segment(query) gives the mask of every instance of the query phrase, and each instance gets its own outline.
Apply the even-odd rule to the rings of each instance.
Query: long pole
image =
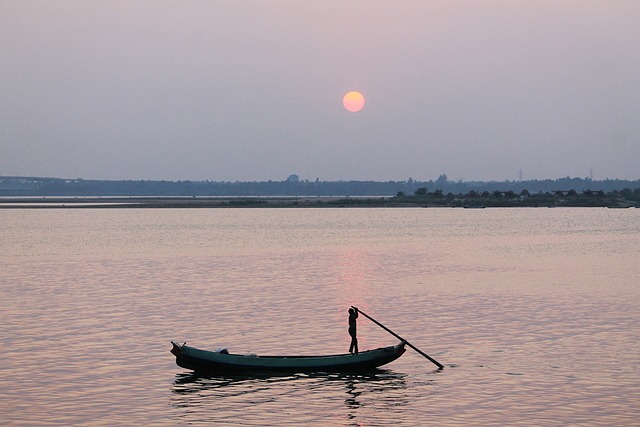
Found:
[[[433,363],[440,369],[444,369],[444,366],[434,359],[410,343],[405,339],[400,336],[385,326],[357,308],[352,306],[356,311],[363,315],[376,324],[394,336],[402,341],[421,355],[426,358]]]

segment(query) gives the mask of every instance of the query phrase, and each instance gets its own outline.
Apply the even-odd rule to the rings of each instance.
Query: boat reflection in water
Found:
[[[270,424],[295,423],[354,425],[360,414],[369,419],[374,413],[381,425],[386,417],[392,426],[393,415],[408,403],[406,374],[383,369],[376,369],[368,372],[358,373],[322,373],[268,374],[221,376],[206,377],[195,374],[177,374],[172,387],[171,402],[176,410],[176,417],[179,421],[189,423],[212,422],[238,424],[260,423],[259,414],[263,413]],[[306,396],[305,405],[312,404],[316,409],[303,411],[299,410],[300,396]],[[246,411],[249,404],[253,410]]]

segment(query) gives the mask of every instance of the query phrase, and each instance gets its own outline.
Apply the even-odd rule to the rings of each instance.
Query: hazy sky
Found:
[[[317,1],[295,0],[103,0],[0,0],[0,174],[102,179],[237,180],[282,180],[292,173],[309,180],[429,180],[445,172],[451,180],[515,180],[522,169],[523,179],[586,177],[631,179],[640,179],[640,0],[460,0]],[[342,96],[353,89],[365,94],[365,108],[355,114],[344,110]]]

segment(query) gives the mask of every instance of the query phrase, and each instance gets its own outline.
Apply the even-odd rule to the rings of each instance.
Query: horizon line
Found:
[[[279,180],[270,179],[266,180],[223,180],[201,179],[145,179],[141,178],[117,179],[89,178],[75,177],[77,178],[25,175],[4,175],[0,174],[0,179],[6,178],[11,179],[25,179],[77,181],[102,181],[125,182],[129,181],[182,182],[208,182],[231,183],[288,182],[294,183],[299,182],[376,182],[384,183],[393,182],[403,183],[410,182],[438,182],[439,179],[433,179],[423,180],[410,177],[403,180],[347,179],[323,180],[317,178],[314,180],[299,178],[295,180],[291,180],[287,178]],[[590,177],[572,177],[568,175],[564,177],[552,178],[517,179],[513,180],[506,179],[502,180],[451,180],[447,179],[443,182],[450,183],[479,183],[520,182],[551,181],[555,181],[567,179],[573,180],[577,179],[585,181],[601,182],[606,181],[626,181],[631,182],[640,181],[640,177],[635,179],[621,178],[609,178],[597,179]]]

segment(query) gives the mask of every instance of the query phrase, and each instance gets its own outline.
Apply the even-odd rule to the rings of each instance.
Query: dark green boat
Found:
[[[184,368],[200,372],[223,373],[258,372],[343,372],[371,370],[389,363],[399,358],[405,351],[405,342],[403,341],[396,345],[360,352],[356,354],[346,354],[311,356],[265,356],[230,354],[225,351],[208,351],[177,343],[172,341],[171,353],[175,355],[177,365]]]

